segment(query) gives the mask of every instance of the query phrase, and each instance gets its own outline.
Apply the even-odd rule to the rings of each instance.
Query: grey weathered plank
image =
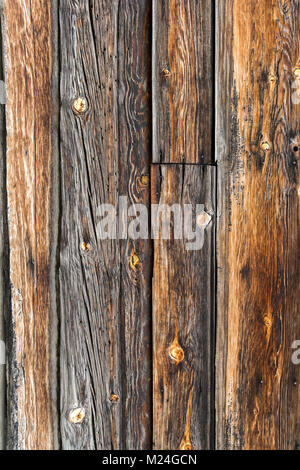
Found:
[[[153,332],[154,382],[153,404],[154,410],[154,449],[210,449],[213,445],[214,413],[213,414],[214,380],[214,287],[215,271],[214,267],[215,239],[215,168],[211,166],[179,165],[159,165],[152,168],[152,202],[156,204],[179,204],[183,210],[185,204],[202,204],[205,212],[197,218],[199,229],[208,223],[204,231],[204,244],[201,250],[187,252],[187,242],[181,239],[164,240],[160,230],[160,238],[154,241],[153,300]]]
[[[153,151],[153,161],[164,163],[210,163],[212,159],[212,103],[213,81],[212,52],[213,41],[211,28],[212,24],[212,2],[208,0],[153,0]]]
[[[149,198],[145,176],[149,173],[149,111],[147,81],[150,61],[145,52],[148,48],[149,1],[100,1],[82,2],[69,0],[60,5],[61,42],[61,100],[62,215],[60,257],[61,349],[61,428],[63,449],[94,449],[149,448],[151,440],[150,391],[150,299],[149,290],[150,264],[149,243],[101,240],[98,229],[100,220],[98,209],[101,203],[117,204],[119,195],[129,195],[130,202],[147,202]],[[85,112],[77,114],[72,108],[74,100],[80,96],[85,98],[87,105]]]
[[[7,308],[8,354],[8,447],[15,449],[52,449],[58,447],[56,385],[56,301],[55,278],[58,185],[57,180],[57,104],[55,44],[57,34],[55,13],[56,1],[4,0],[4,29],[7,100],[6,109],[7,139],[6,180],[8,210],[9,246],[9,270],[11,293],[11,308]]]
[[[218,182],[218,207],[219,215],[217,244],[218,248],[218,337],[216,369],[217,385],[216,389],[217,445],[218,449],[297,449],[300,443],[300,397],[299,392],[300,366],[292,363],[292,343],[300,338],[299,295],[299,153],[300,144],[299,107],[295,87],[299,89],[300,2],[296,1],[262,0],[228,0],[218,2],[217,28],[217,64],[216,69],[217,103],[216,153],[219,159]]]

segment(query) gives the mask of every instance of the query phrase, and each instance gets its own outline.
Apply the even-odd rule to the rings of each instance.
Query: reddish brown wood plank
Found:
[[[217,46],[217,154],[220,160],[218,175],[218,202],[220,218],[218,226],[218,340],[216,369],[217,385],[216,407],[217,425],[217,447],[223,449],[297,449],[300,443],[300,367],[292,363],[292,342],[300,339],[299,296],[299,171],[300,140],[299,106],[296,102],[294,85],[299,87],[300,47],[300,1],[262,0],[229,0],[218,2],[217,31],[219,32]]]
[[[164,240],[160,231],[160,238],[154,241],[153,300],[153,330],[154,384],[153,404],[154,412],[154,448],[170,450],[209,449],[213,444],[213,371],[214,349],[214,255],[215,223],[214,215],[215,207],[215,168],[208,166],[172,165],[153,166],[152,177],[152,202],[156,204],[179,204],[183,210],[185,204],[203,204],[205,212],[197,219],[200,224],[209,223],[204,232],[204,245],[200,251],[187,251],[187,242],[181,239]]]
[[[9,446],[18,449],[53,449],[57,444],[55,385],[56,381],[55,360],[51,347],[55,341],[55,310],[56,306],[54,270],[56,245],[55,240],[56,213],[55,202],[57,191],[55,187],[55,139],[52,134],[53,128],[57,129],[54,80],[54,51],[55,29],[53,24],[54,2],[38,0],[32,1],[5,0],[4,4],[7,100],[6,114],[7,124],[7,186],[10,254],[11,314],[9,321],[10,342],[9,385]]]
[[[211,154],[212,144],[212,101],[213,79],[212,56],[212,2],[208,0],[153,0],[153,151],[153,161],[164,163],[209,163],[213,160]]]

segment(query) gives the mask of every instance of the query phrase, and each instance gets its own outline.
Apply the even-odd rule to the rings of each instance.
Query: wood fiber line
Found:
[[[211,163],[212,135],[212,95],[213,85],[212,54],[212,2],[208,0],[168,0],[164,1],[154,0],[153,5],[153,163]]]
[[[60,283],[62,316],[61,321],[61,427],[63,449],[142,449],[151,447],[151,435],[150,306],[150,280],[151,246],[150,242],[117,240],[101,240],[99,234],[100,204],[117,204],[119,196],[129,196],[129,204],[142,202],[147,204],[149,199],[149,98],[148,94],[149,58],[149,1],[123,1],[100,0],[84,2],[67,0],[60,9],[62,65],[61,87],[62,219]],[[77,97],[84,97],[83,113],[74,112],[72,104]]]
[[[9,369],[8,446],[14,449],[52,449],[57,446],[55,386],[56,382],[55,361],[51,346],[55,340],[55,293],[53,287],[54,279],[55,236],[53,228],[55,221],[55,148],[55,138],[51,131],[55,127],[54,90],[54,50],[55,26],[53,22],[54,2],[40,0],[30,1],[4,0],[4,38],[6,49],[6,75],[7,97],[6,115],[7,125],[7,188],[10,257],[11,317],[8,321],[10,338],[9,353]]]
[[[154,402],[154,449],[176,450],[209,449],[213,446],[212,438],[213,432],[213,367],[214,345],[214,298],[213,291],[214,281],[215,197],[215,168],[208,166],[174,165],[154,165],[152,172],[152,204],[179,204],[183,210],[185,204],[204,204],[204,212],[197,221],[203,224],[207,218],[209,223],[204,232],[204,244],[202,249],[197,251],[187,251],[187,244],[185,240],[163,239],[161,229],[159,233],[160,237],[154,241],[153,306]]]
[[[299,293],[299,164],[300,146],[299,95],[295,87],[300,88],[300,1],[264,0],[258,2],[251,0],[218,1],[217,28],[217,145],[216,152],[220,161],[218,184],[218,211],[220,215],[218,226],[218,340],[216,369],[217,387],[216,391],[217,445],[218,449],[298,449],[300,442],[300,368],[292,363],[292,343],[300,338]]]

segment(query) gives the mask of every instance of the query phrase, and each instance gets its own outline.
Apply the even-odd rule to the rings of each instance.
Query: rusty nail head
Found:
[[[203,211],[202,212],[198,214],[197,219],[197,225],[200,227],[205,229],[209,224],[210,223],[212,218],[207,212]]]
[[[112,394],[110,398],[110,401],[113,403],[115,403],[119,401],[119,396],[116,394]]]
[[[88,252],[90,251],[90,246],[88,242],[83,242],[81,246],[82,251],[87,253]]]
[[[74,424],[81,424],[83,421],[85,417],[85,412],[84,408],[76,408],[71,411],[69,415],[69,421]]]
[[[162,74],[166,77],[169,77],[171,75],[170,71],[166,68],[164,68],[162,72],[164,73]]]
[[[270,148],[270,144],[266,141],[265,141],[261,143],[261,147],[264,151],[268,151]]]
[[[83,97],[79,97],[75,99],[73,103],[73,111],[77,114],[83,114],[87,109],[87,102],[85,98]]]

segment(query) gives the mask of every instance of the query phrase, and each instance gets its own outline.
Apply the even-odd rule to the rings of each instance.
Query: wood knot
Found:
[[[165,67],[162,71],[162,72],[164,76],[165,77],[169,77],[171,74],[171,72],[166,68]]]
[[[169,356],[172,361],[177,365],[179,365],[184,359],[184,352],[182,348],[179,344],[177,339],[176,337],[172,345],[170,346],[169,351]]]
[[[138,256],[135,251],[133,251],[130,258],[130,268],[134,271],[136,271],[136,267],[140,264],[140,260]]]
[[[211,222],[212,218],[209,214],[204,211],[202,211],[202,212],[198,214],[196,219],[197,223],[197,225],[201,228],[205,229],[209,224]]]
[[[180,446],[180,450],[187,451],[192,451],[193,449],[192,443],[189,441],[187,442],[183,442]]]
[[[119,396],[116,394],[111,394],[110,399],[111,402],[113,403],[117,403],[119,400]]]
[[[275,84],[277,81],[277,79],[275,75],[273,74],[269,74],[269,81],[271,84]]]
[[[263,319],[264,321],[265,326],[269,329],[271,329],[273,324],[272,315],[265,314]]]
[[[88,253],[90,250],[90,244],[87,242],[83,242],[81,245],[81,250],[86,253]]]
[[[76,408],[71,411],[69,415],[69,421],[74,424],[81,424],[83,421],[85,417],[85,412],[84,408]]]
[[[141,183],[143,186],[147,186],[149,183],[149,176],[147,175],[143,175],[141,178]]]
[[[87,103],[86,99],[82,97],[79,97],[75,99],[72,106],[73,110],[76,114],[84,114],[87,109]]]

